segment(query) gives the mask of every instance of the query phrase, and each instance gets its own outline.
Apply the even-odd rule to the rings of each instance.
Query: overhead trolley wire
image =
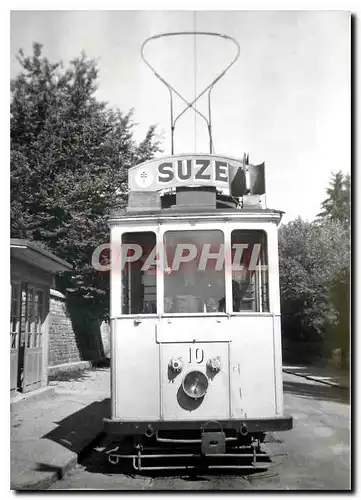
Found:
[[[197,105],[196,101],[197,91],[197,51],[196,18],[196,11],[194,11],[194,42],[193,46],[194,58],[194,98],[195,102],[194,107],[195,111],[194,116],[194,151],[197,152]]]

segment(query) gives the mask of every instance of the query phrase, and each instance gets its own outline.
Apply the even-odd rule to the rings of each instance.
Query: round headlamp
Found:
[[[208,380],[205,374],[199,371],[190,371],[184,378],[182,384],[183,389],[187,396],[191,398],[196,399],[202,398],[205,394],[208,388]]]

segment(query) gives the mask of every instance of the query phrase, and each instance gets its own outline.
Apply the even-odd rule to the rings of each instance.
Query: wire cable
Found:
[[[195,111],[194,116],[194,148],[195,154],[197,151],[197,105],[196,101],[197,93],[197,44],[196,15],[196,11],[194,11],[194,18],[193,22],[194,26],[194,42],[193,46],[194,56],[194,103],[195,101],[194,107]]]

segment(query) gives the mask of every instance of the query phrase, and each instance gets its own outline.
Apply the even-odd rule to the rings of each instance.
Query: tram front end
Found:
[[[129,172],[130,192],[126,211],[114,210],[109,220],[111,232],[111,416],[105,420],[105,431],[120,442],[108,454],[111,463],[130,457],[136,470],[197,467],[200,461],[210,467],[263,467],[261,444],[267,432],[292,429],[292,418],[284,415],[283,402],[277,229],[282,213],[262,207],[261,195],[264,190],[264,166],[223,156],[190,154],[160,158],[131,168]]]

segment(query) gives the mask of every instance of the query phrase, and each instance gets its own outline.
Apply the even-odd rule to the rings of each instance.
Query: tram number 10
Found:
[[[195,348],[189,347],[189,350],[188,363],[196,362],[198,364],[202,363],[204,359],[204,352],[202,348]]]

